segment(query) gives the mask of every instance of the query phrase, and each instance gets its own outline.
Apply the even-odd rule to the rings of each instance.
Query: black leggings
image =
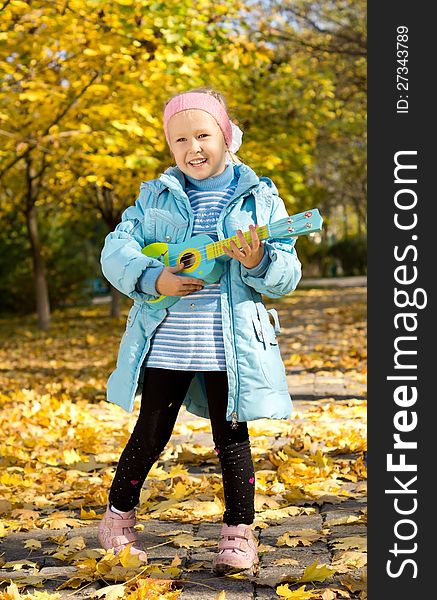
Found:
[[[161,453],[169,440],[181,406],[195,372],[153,368],[145,368],[141,407],[137,422],[130,438],[121,455],[109,495],[109,503],[121,511],[128,511],[135,507],[139,502],[141,488],[150,469]],[[227,371],[206,371],[204,375],[214,444],[221,466],[226,510],[223,519],[227,525],[252,524],[254,517],[254,499],[255,477],[247,425],[239,422],[235,430],[231,426],[231,422],[226,420],[228,390]]]

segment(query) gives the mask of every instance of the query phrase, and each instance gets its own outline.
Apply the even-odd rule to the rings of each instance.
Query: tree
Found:
[[[272,47],[277,73],[289,66],[288,77],[281,77],[283,87],[290,100],[291,110],[297,114],[297,122],[308,118],[314,126],[314,134],[311,138],[311,158],[300,167],[301,188],[293,188],[302,199],[305,194],[318,200],[326,216],[324,234],[328,236],[330,224],[338,235],[344,229],[364,236],[366,225],[366,4],[364,0],[333,0],[325,3],[320,0],[266,0],[258,4],[258,18],[251,23],[253,34],[261,37]],[[294,90],[299,81],[303,96],[307,101],[306,105],[295,102]],[[308,143],[308,137],[300,130],[303,145]]]
[[[17,0],[3,5],[0,44],[2,90],[0,94],[3,147],[0,156],[0,178],[3,190],[16,189],[14,194],[2,193],[2,211],[21,210],[26,214],[33,257],[38,321],[42,330],[49,327],[50,316],[44,260],[38,229],[38,207],[49,204],[56,210],[95,210],[111,229],[119,219],[122,211],[133,200],[133,191],[138,189],[138,179],[155,177],[168,156],[160,121],[164,101],[173,93],[201,84],[215,71],[229,71],[225,52],[245,54],[247,39],[233,34],[241,5],[238,1],[215,2],[203,0],[195,6],[188,0],[168,4],[148,1],[116,0],[109,10],[96,0],[55,0],[51,2]]]

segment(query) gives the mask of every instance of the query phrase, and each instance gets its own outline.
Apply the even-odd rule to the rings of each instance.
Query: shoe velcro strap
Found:
[[[235,537],[249,540],[252,536],[251,529],[247,528],[244,529],[238,526],[228,526],[225,531],[222,532],[221,536],[227,538],[231,537]]]
[[[245,551],[249,548],[248,547],[246,540],[240,538],[240,539],[231,540],[227,540],[223,539],[219,544],[219,549],[220,551],[225,550],[238,550]]]
[[[113,520],[113,527],[121,529],[125,528],[134,527],[136,523],[136,518],[129,518],[127,519]]]

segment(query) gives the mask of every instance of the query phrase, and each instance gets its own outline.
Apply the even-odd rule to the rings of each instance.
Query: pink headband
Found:
[[[164,130],[167,141],[169,144],[168,131],[168,123],[171,117],[180,112],[191,109],[196,109],[203,110],[210,114],[216,121],[223,133],[226,145],[229,148],[232,142],[232,132],[231,123],[226,111],[218,100],[208,93],[189,92],[173,97],[166,106],[164,112]]]

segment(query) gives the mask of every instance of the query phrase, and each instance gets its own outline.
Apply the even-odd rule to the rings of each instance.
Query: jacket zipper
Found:
[[[239,383],[238,362],[234,351],[236,371],[236,393],[234,403],[234,409],[231,415],[231,429],[238,429],[238,403],[237,401],[239,393]],[[224,212],[221,221],[223,225],[225,216],[228,214],[230,205],[234,203],[236,200],[243,199],[252,193],[252,190],[247,191],[238,197],[232,197],[225,209],[225,214]],[[230,266],[229,266],[227,287],[228,289],[228,295],[230,299],[230,305],[232,305],[232,296],[230,276]],[[232,332],[233,339],[234,343],[234,350],[235,348],[235,333],[234,335],[235,328],[233,310],[231,310]],[[223,228],[222,226],[222,233],[224,236]]]
[[[239,391],[239,383],[238,362],[234,351],[235,364],[236,368],[236,391],[234,403],[234,410],[231,414],[231,429],[238,429],[238,402],[237,402]],[[230,277],[230,267],[229,265],[228,278],[228,293],[230,300],[230,306],[233,306],[232,297]],[[234,344],[233,345],[235,351],[235,328],[233,311],[231,308],[232,332]]]
[[[239,393],[239,380],[238,363],[235,352],[234,353],[235,364],[236,370],[236,391],[234,403],[234,409],[231,415],[231,429],[238,429],[238,401],[237,401]],[[229,265],[227,286],[229,299],[230,299],[230,307],[233,306],[231,285],[230,270],[230,265]],[[235,350],[235,329],[234,316],[232,308],[231,309],[232,333],[234,343],[233,345]],[[222,223],[224,222],[224,218],[228,212],[229,204],[226,208],[226,212],[223,216]],[[224,235],[223,228],[222,229],[223,236]],[[230,201],[233,202],[234,199]]]

